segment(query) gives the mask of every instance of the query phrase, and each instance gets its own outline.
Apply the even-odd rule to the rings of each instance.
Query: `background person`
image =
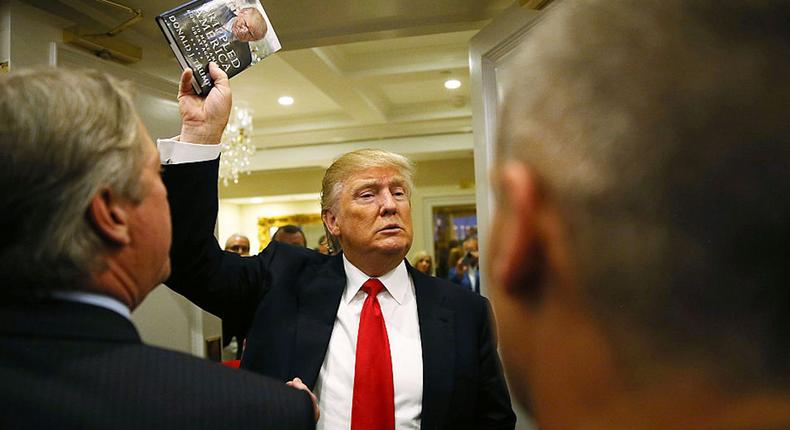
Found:
[[[478,245],[478,241],[476,236],[470,236],[463,241],[462,246],[462,255],[455,260],[455,266],[449,269],[448,279],[454,283],[464,288],[479,294],[480,290],[479,256]]]
[[[433,274],[433,260],[431,256],[425,251],[420,251],[416,253],[412,261],[412,266],[417,270],[427,275],[432,276]]]
[[[790,91],[790,7],[783,1],[589,1],[558,2],[532,30],[513,69],[514,82],[506,88],[493,182],[498,202],[488,261],[503,356],[515,397],[533,407],[540,429],[790,429],[790,340],[785,329],[790,321],[787,252],[790,235],[790,121],[786,118]]]
[[[237,367],[238,363],[243,353],[245,342],[245,333],[243,328],[234,327],[231,321],[227,322],[223,321],[222,326],[222,336],[223,348],[225,348],[225,353],[234,357],[236,361],[227,362],[230,367]],[[228,238],[225,244],[224,250],[243,256],[250,256],[250,243],[249,238],[239,233],[235,233]]]
[[[243,235],[237,233],[230,236],[226,241],[224,249],[227,251],[235,253],[242,256],[250,256],[250,243],[249,238]]]
[[[169,276],[171,228],[165,187],[162,182],[159,155],[135,112],[128,89],[107,75],[89,71],[79,73],[60,69],[38,69],[0,75],[0,222],[3,240],[0,244],[0,276],[4,283],[0,299],[0,379],[6,389],[0,391],[0,428],[226,429],[271,428],[309,429],[315,427],[311,397],[262,376],[232,370],[185,354],[144,345],[129,316],[153,288]]]
[[[318,247],[315,249],[320,253],[325,255],[329,255],[330,253],[329,243],[326,235],[322,235],[319,239],[318,243]]]
[[[322,217],[329,235],[342,246],[342,255],[329,256],[274,241],[258,256],[244,258],[221,250],[212,234],[217,212],[217,159],[169,159],[175,164],[164,167],[174,226],[173,271],[167,285],[220,318],[238,318],[242,326],[248,327],[248,343],[240,366],[285,381],[298,376],[319,396],[322,412],[319,429],[385,429],[403,428],[450,429],[514,429],[515,421],[496,350],[487,301],[443,280],[422,275],[403,261],[412,243],[411,202],[413,167],[406,157],[380,150],[362,150],[343,155],[328,168],[322,184]],[[225,78],[221,78],[205,100],[194,96],[190,84],[190,69],[182,75],[180,102],[183,117],[182,142],[160,141],[160,146],[218,143],[230,112],[230,89]]]
[[[307,243],[306,238],[302,230],[298,226],[292,225],[284,225],[277,230],[273,236],[273,241],[277,241],[283,243],[287,243],[292,245],[307,248]]]

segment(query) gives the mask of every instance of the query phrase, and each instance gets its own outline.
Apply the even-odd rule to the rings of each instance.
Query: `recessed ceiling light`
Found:
[[[460,88],[462,84],[459,80],[455,79],[449,79],[444,82],[444,84],[445,88],[450,89],[456,89]]]
[[[264,202],[264,199],[261,197],[254,197],[256,198],[251,198],[250,201],[251,204],[260,204]]]
[[[283,96],[278,99],[278,103],[281,105],[285,106],[289,106],[294,104],[294,98],[289,96]]]

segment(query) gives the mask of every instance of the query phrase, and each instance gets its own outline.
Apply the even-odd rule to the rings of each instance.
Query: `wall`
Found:
[[[275,217],[299,214],[320,214],[320,204],[316,196],[315,200],[307,201],[284,201],[261,204],[236,204],[224,201],[220,201],[220,208],[218,216],[218,236],[222,245],[231,234],[240,233],[249,237],[251,244],[251,253],[257,253],[260,245],[258,238],[258,218],[263,217]],[[307,228],[305,231],[308,247],[316,248],[318,239],[322,233],[316,234],[321,229]]]
[[[9,61],[10,57],[10,3],[5,0],[0,0],[0,63],[5,63]]]
[[[52,42],[62,42],[62,29],[68,26],[70,23],[60,18],[18,1],[10,1],[8,6],[10,10],[10,34],[9,47],[11,67],[15,69],[30,67],[54,65],[54,61],[52,49]]]
[[[61,45],[62,29],[72,24],[60,18],[26,4],[16,1],[4,2],[0,8],[0,22],[7,22],[10,30],[9,48],[8,52],[12,69],[28,67],[54,65],[76,67],[89,67],[103,70],[120,78],[133,82],[137,90],[136,107],[149,132],[154,136],[170,136],[176,134],[180,127],[177,105],[174,101],[176,86],[171,82],[132,70],[127,67],[101,60],[93,56]],[[219,335],[219,326],[207,317],[205,313],[165,287],[158,287],[133,313],[132,318],[143,339],[147,342],[167,348],[179,350],[202,356],[204,347],[203,342],[204,335]]]

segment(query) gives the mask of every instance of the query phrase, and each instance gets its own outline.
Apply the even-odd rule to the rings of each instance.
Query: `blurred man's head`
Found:
[[[302,247],[307,247],[307,244],[305,236],[302,230],[298,226],[292,225],[286,225],[279,228],[275,233],[272,240],[276,241]]]
[[[322,189],[322,215],[328,235],[340,243],[345,257],[369,276],[380,276],[395,268],[404,258],[412,243],[412,228],[410,200],[412,189],[413,166],[410,161],[401,155],[380,150],[364,149],[345,154],[335,161],[325,172]]]
[[[506,91],[493,177],[498,203],[488,261],[504,359],[516,398],[531,400],[542,429],[570,429],[600,413],[610,413],[610,429],[621,413],[665,407],[683,408],[705,400],[709,407],[685,412],[744,418],[744,409],[723,410],[722,396],[744,396],[761,390],[787,392],[790,382],[790,338],[783,332],[790,320],[787,253],[790,232],[790,124],[786,115],[790,96],[790,8],[782,1],[599,1],[559,2],[528,35]],[[610,410],[630,389],[632,402],[646,401],[645,408],[622,406],[618,413]],[[648,401],[649,394],[664,391],[664,403]],[[707,420],[685,428],[712,428]],[[668,420],[683,420],[679,415],[654,414]],[[673,427],[662,420],[649,425]],[[768,408],[773,413],[790,408]]]
[[[128,88],[107,75],[89,71],[75,72],[59,69],[40,69],[0,75],[0,193],[3,197],[0,217],[3,241],[0,245],[0,272],[11,294],[30,298],[44,296],[52,289],[88,289],[112,295],[134,309],[151,289],[169,276],[170,217],[165,188],[161,180],[159,158],[153,143],[135,113]]]
[[[242,256],[250,256],[250,243],[249,238],[245,236],[237,233],[230,236],[227,240],[225,244],[225,250],[238,254]]]
[[[261,12],[255,7],[246,7],[239,10],[238,14],[232,25],[232,31],[237,40],[244,42],[251,42],[260,40],[264,38],[268,29],[266,21]]]

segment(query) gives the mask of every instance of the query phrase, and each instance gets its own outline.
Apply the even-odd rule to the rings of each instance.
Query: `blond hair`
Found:
[[[407,194],[410,199],[413,188],[413,179],[415,171],[415,167],[409,159],[402,155],[379,149],[362,149],[344,154],[335,160],[326,171],[322,182],[321,201],[322,212],[327,211],[337,212],[337,204],[345,182],[349,177],[358,172],[370,169],[385,167],[394,167],[403,178]],[[327,237],[333,250],[339,250],[340,248],[338,240],[325,225]]]

